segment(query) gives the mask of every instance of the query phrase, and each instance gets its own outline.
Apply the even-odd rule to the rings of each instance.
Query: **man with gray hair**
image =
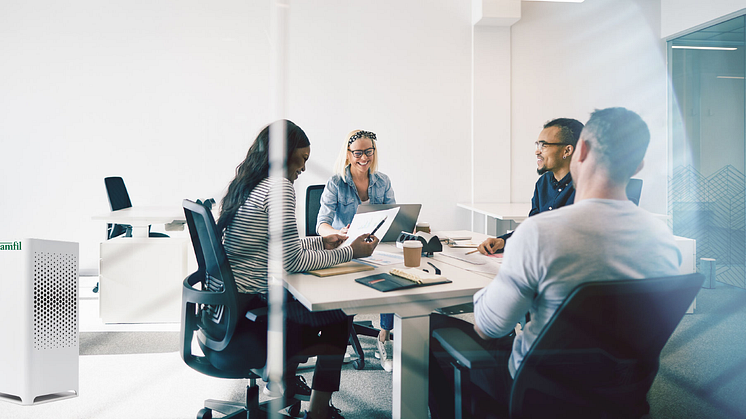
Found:
[[[497,361],[499,367],[482,373],[473,371],[472,379],[489,397],[490,410],[497,410],[507,416],[510,391],[514,375],[539,334],[569,293],[579,284],[589,281],[664,277],[678,274],[681,255],[667,226],[627,199],[625,189],[630,177],[642,169],[644,156],[650,140],[649,128],[636,113],[623,108],[610,108],[594,111],[582,132],[571,161],[570,169],[576,190],[575,204],[530,217],[517,228],[504,255],[504,261],[498,274],[489,285],[474,295],[474,325],[441,315],[431,315],[431,330],[443,327],[458,327],[476,339]],[[447,378],[450,368],[438,362],[442,349],[436,339],[431,339],[430,396],[432,418],[446,417],[452,413],[452,404],[447,403],[451,382]],[[515,324],[529,312],[531,319],[517,337],[514,332]]]

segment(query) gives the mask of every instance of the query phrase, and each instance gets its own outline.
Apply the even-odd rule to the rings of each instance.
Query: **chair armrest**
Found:
[[[198,271],[191,274],[183,281],[182,294],[182,303],[186,302],[199,304],[218,305],[228,305],[227,298],[225,291],[212,291],[196,289],[195,285],[200,282],[202,274]]]
[[[245,315],[247,319],[253,322],[266,322],[268,315],[268,307],[262,307],[257,309],[249,310]]]
[[[466,368],[471,369],[494,368],[498,366],[496,360],[477,342],[471,337],[461,330],[456,328],[443,328],[433,331],[433,337],[437,340],[453,359]]]

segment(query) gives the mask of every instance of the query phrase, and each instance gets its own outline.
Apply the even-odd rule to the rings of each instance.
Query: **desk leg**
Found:
[[[394,321],[394,328],[395,332],[393,360],[394,364],[393,379],[393,408],[392,417],[396,419],[417,418],[428,418],[428,413],[429,323],[429,312],[428,315],[402,318],[397,314]]]

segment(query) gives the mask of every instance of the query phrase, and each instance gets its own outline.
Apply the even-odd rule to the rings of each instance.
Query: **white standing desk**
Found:
[[[95,220],[106,221],[107,223],[132,225],[133,229],[132,236],[135,237],[148,238],[149,234],[149,225],[154,224],[185,223],[186,219],[182,208],[178,206],[168,206],[164,207],[156,206],[137,206],[111,212],[91,217]]]
[[[532,207],[530,203],[504,203],[482,202],[480,203],[457,203],[458,207],[484,215],[484,234],[488,234],[487,227],[489,217],[504,221],[511,221],[519,223],[527,219]]]
[[[195,264],[189,256],[191,248],[188,238],[142,238],[122,236],[100,243],[99,316],[104,323],[176,323],[180,321],[182,287],[184,278],[196,269],[189,270]]]
[[[286,277],[287,288],[302,304],[312,311],[339,309],[350,315],[361,313],[395,313],[395,322],[393,390],[393,419],[428,418],[429,316],[433,309],[471,302],[474,293],[488,284],[493,276],[468,271],[469,264],[437,254],[435,258],[423,258],[421,268],[432,270],[427,261],[434,263],[452,283],[422,287],[385,293],[355,282],[357,278],[388,271],[393,267],[402,267],[404,263],[376,268],[377,270],[322,278],[306,274],[291,274]],[[392,243],[381,243],[377,250],[393,253],[402,251]],[[451,249],[444,245],[443,251],[461,255],[473,249]],[[470,232],[462,232],[476,241],[482,241],[486,236]]]
[[[178,206],[171,207],[133,207],[91,217],[95,220],[118,224],[128,224],[133,226],[132,237],[118,237],[100,243],[99,297],[100,301],[99,315],[104,323],[148,323],[179,322],[180,317],[182,281],[196,265],[191,248],[191,242],[186,238],[149,237],[149,225],[154,224],[185,223],[186,219],[182,208]]]

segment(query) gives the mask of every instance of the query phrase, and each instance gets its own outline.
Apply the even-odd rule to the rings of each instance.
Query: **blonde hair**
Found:
[[[348,157],[349,139],[361,131],[368,133],[362,130],[353,130],[346,137],[342,147],[335,163],[334,172],[344,178],[346,167],[351,163]],[[378,162],[378,156],[376,139],[372,138],[367,135],[364,135],[360,138],[366,138],[370,139],[375,149],[369,170],[371,174],[377,172]]]

